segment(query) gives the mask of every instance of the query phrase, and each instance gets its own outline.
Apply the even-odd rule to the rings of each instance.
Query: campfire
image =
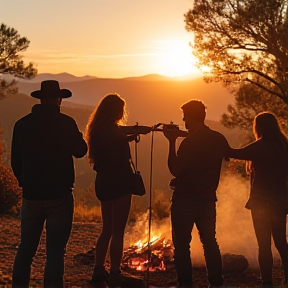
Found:
[[[152,272],[153,275],[160,275],[175,274],[174,259],[173,260],[174,251],[174,247],[171,240],[166,238],[161,234],[151,237],[149,245],[147,241],[139,241],[125,249],[123,255],[121,263],[121,270],[125,271],[131,275],[135,274],[136,275],[141,274],[147,271]],[[249,266],[248,260],[242,255],[240,255],[227,253],[222,256],[224,273],[236,274],[243,273]],[[79,262],[86,265],[94,265],[95,261],[95,246],[91,250],[74,255],[74,259]],[[205,263],[204,265],[200,267],[205,268]]]
[[[140,240],[126,249],[123,256],[121,266],[123,270],[129,270],[143,272],[149,270],[150,272],[169,271],[174,269],[173,252],[173,245],[171,240],[164,239],[166,238],[160,234],[160,235],[151,237],[150,244],[147,241],[143,242]]]

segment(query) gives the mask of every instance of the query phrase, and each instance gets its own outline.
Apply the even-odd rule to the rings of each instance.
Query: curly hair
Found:
[[[93,151],[91,148],[91,138],[94,134],[96,132],[100,129],[108,124],[113,123],[117,124],[117,125],[125,123],[127,118],[126,101],[117,93],[108,93],[101,99],[90,116],[88,122],[86,126],[85,137],[88,147],[88,156],[90,164],[94,164],[93,155]]]

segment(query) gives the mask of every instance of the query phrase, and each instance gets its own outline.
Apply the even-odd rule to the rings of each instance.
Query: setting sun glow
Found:
[[[169,77],[180,76],[192,73],[196,73],[200,71],[194,66],[195,60],[192,55],[192,49],[187,41],[179,40],[172,40],[164,42],[159,60],[162,70],[161,74]]]

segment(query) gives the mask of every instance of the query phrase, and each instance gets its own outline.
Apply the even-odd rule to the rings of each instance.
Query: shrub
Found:
[[[22,189],[18,186],[18,182],[13,173],[10,167],[6,164],[2,162],[0,162],[0,214],[7,214],[19,215],[20,213],[22,194]]]

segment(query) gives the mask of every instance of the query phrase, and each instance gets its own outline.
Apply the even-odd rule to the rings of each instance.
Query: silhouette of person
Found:
[[[48,80],[41,83],[41,89],[31,93],[32,97],[39,99],[41,104],[37,104],[32,107],[32,112],[17,121],[14,127],[11,154],[11,166],[20,186],[23,190],[23,197],[21,217],[21,240],[13,265],[12,288],[29,288],[31,265],[34,256],[45,224],[46,234],[46,252],[47,256],[44,274],[44,288],[63,288],[64,260],[65,249],[71,232],[74,205],[72,192],[74,183],[74,168],[72,156],[79,158],[84,156],[87,152],[87,145],[78,128],[74,119],[60,112],[61,99],[70,97],[72,93],[66,89],[60,89],[58,81]]]
[[[96,196],[100,201],[103,226],[96,244],[96,251],[95,264],[92,277],[90,283],[101,283],[107,281],[108,273],[105,269],[105,260],[109,244],[110,242],[110,265],[109,286],[121,282],[121,275],[120,266],[123,250],[123,236],[130,209],[131,201],[131,197],[133,192],[131,179],[133,172],[130,161],[131,157],[130,152],[129,141],[135,140],[135,134],[146,134],[150,132],[153,127],[141,126],[123,126],[126,119],[126,105],[125,100],[116,93],[111,93],[104,96],[91,115],[86,130],[86,139],[88,146],[88,151],[90,162],[97,173],[95,183]]]
[[[227,157],[229,150],[228,142],[222,134],[212,130],[203,123],[206,116],[206,108],[202,101],[194,99],[184,103],[181,107],[184,118],[185,126],[188,131],[188,135],[181,143],[176,154],[175,142],[179,134],[176,129],[169,129],[169,125],[163,127],[164,136],[169,140],[169,147],[168,166],[171,174],[175,177],[170,186],[174,186],[171,209],[172,238],[174,246],[174,262],[180,287],[193,287],[194,283],[192,277],[192,263],[190,255],[190,243],[192,239],[192,230],[195,223],[199,233],[200,239],[203,245],[207,271],[210,287],[215,287],[223,285],[222,268],[222,261],[218,244],[215,237],[216,213],[215,202],[217,201],[216,192],[218,186],[223,157]]]
[[[230,157],[239,159],[248,160],[249,165],[248,170],[251,175],[251,187],[250,196],[245,208],[251,209],[251,214],[254,228],[259,248],[259,254],[258,258],[262,280],[261,287],[273,287],[272,280],[272,274],[273,260],[271,248],[271,235],[272,235],[275,245],[281,257],[284,269],[285,279],[286,285],[288,280],[288,249],[286,237],[286,219],[288,199],[286,182],[288,174],[288,144],[287,137],[282,130],[275,115],[269,112],[263,112],[255,116],[253,126],[253,130],[256,140],[243,148],[230,150]]]

